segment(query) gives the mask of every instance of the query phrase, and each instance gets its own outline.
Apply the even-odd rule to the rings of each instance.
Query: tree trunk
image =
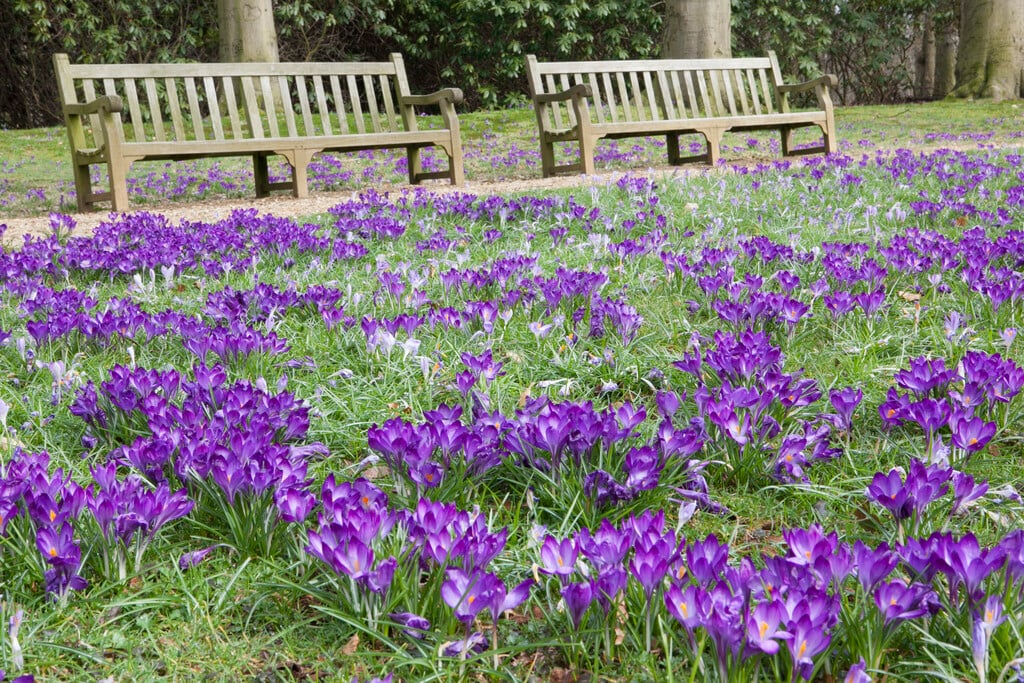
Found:
[[[923,18],[920,36],[920,53],[917,59],[917,65],[915,83],[915,98],[921,100],[929,100],[934,97],[936,68],[936,40],[934,18],[932,12],[927,12]]]
[[[279,62],[278,46],[272,6],[272,0],[218,0],[218,23],[220,34],[220,59],[225,62]]]
[[[730,0],[667,0],[665,7],[665,26],[663,44],[663,53],[666,58],[727,58],[732,56],[731,47],[731,7]]]
[[[959,97],[977,97],[1001,100],[1022,95],[1022,72],[1024,68],[1024,3],[1020,0],[962,0],[961,7],[960,43],[956,68],[956,88],[953,95]]]
[[[950,22],[937,31],[934,89],[933,95],[935,99],[942,99],[949,95],[955,85],[955,70],[958,47],[958,33],[956,23]]]

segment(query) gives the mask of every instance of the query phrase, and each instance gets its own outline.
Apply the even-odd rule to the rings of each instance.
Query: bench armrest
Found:
[[[803,92],[811,90],[821,86],[826,86],[832,89],[838,88],[838,80],[836,76],[832,74],[828,74],[809,81],[797,84],[779,86],[778,90],[781,94]]]
[[[102,113],[120,113],[123,109],[123,104],[122,99],[118,96],[102,96],[84,104],[65,104],[63,107],[65,113],[74,116],[81,116]]]
[[[542,93],[534,96],[534,100],[539,104],[563,101],[584,97],[588,98],[593,96],[592,90],[589,84],[577,84],[564,91],[554,93]]]
[[[446,88],[429,94],[421,95],[406,95],[401,98],[401,104],[406,105],[419,106],[439,104],[446,101],[455,104],[461,104],[464,99],[463,92],[458,88]]]

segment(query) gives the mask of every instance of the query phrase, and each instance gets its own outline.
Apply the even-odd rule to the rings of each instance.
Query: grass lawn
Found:
[[[375,191],[404,178],[399,155],[350,155],[321,159],[311,188],[361,191],[326,213],[292,221],[244,210],[219,223],[172,224],[154,212],[112,217],[88,238],[61,231],[0,253],[0,614],[0,670],[41,680],[223,680],[581,681],[1018,680],[1024,650],[1022,491],[1024,354],[1016,339],[1024,289],[1024,111],[1015,103],[974,102],[839,109],[840,155],[781,161],[772,136],[727,137],[724,157],[744,163],[732,172],[646,178],[665,158],[659,139],[603,146],[598,168],[631,172],[591,187],[499,195]],[[70,181],[62,129],[0,132],[0,219],[66,210]],[[512,180],[540,176],[531,111],[471,113],[462,117],[469,180]],[[153,210],[198,198],[252,195],[251,170],[243,161],[136,165],[132,206]]]

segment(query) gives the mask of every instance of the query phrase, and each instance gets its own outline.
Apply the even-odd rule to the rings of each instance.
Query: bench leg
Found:
[[[290,158],[286,156],[292,168],[293,196],[297,198],[304,198],[308,197],[308,183],[307,166],[313,154],[300,151],[296,151]]]
[[[583,135],[580,139],[580,167],[583,174],[590,176],[595,175],[594,149],[596,145],[596,141]]]
[[[721,157],[720,148],[722,137],[724,131],[717,128],[702,131],[707,141],[707,163],[712,166],[716,166],[719,162]]]
[[[267,155],[262,153],[253,154],[253,171],[254,175],[256,198],[268,197],[270,195],[269,178]]]
[[[679,135],[671,133],[666,136],[666,143],[668,155],[668,161],[670,165],[678,165],[681,163],[681,159],[679,141]]]
[[[118,158],[112,158],[109,164],[109,176],[112,206],[112,211],[127,211],[129,207],[128,204],[127,181],[127,172],[129,164]]]
[[[827,154],[837,154],[837,144],[835,136],[829,134],[829,130],[834,130],[834,122],[830,122],[830,125],[821,126],[823,137],[823,143]]]
[[[553,143],[547,142],[542,139],[540,143],[541,150],[542,173],[543,177],[552,177],[555,173],[555,156]]]
[[[789,127],[780,127],[781,149],[783,157],[789,157],[793,148],[793,129]]]
[[[449,156],[449,173],[451,184],[457,186],[461,186],[465,184],[465,174],[461,143],[456,141]]]
[[[93,203],[92,197],[93,193],[89,165],[76,165],[73,168],[73,173],[76,192],[76,200],[78,209],[81,213],[90,210]]]
[[[419,183],[419,177],[422,173],[421,147],[407,147],[407,161],[409,182],[414,185]]]

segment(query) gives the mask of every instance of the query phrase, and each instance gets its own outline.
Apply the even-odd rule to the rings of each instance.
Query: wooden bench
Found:
[[[462,91],[453,87],[428,95],[411,95],[401,54],[392,54],[390,61],[370,63],[222,63],[89,65],[71,64],[66,54],[55,54],[54,62],[69,138],[79,210],[87,210],[98,202],[111,201],[114,210],[128,209],[126,173],[133,162],[141,160],[178,160],[211,157],[252,156],[257,197],[268,196],[271,190],[290,189],[296,197],[307,197],[307,165],[317,152],[390,148],[406,148],[410,183],[432,178],[447,178],[456,186],[465,182],[459,124],[454,106],[462,101]],[[439,146],[448,155],[448,171],[424,172],[420,155],[422,147]],[[292,168],[290,182],[270,182],[266,158],[280,154]],[[417,106],[439,106],[442,128],[419,129]],[[94,191],[89,173],[92,165],[107,165],[110,191]]]
[[[775,53],[760,58],[571,62],[539,62],[533,54],[526,57],[528,82],[539,128],[543,175],[547,177],[560,172],[594,173],[594,151],[597,140],[665,134],[670,164],[698,161],[716,165],[720,158],[720,146],[723,133],[732,130],[780,130],[783,156],[836,152],[835,124],[830,91],[837,86],[836,76],[828,75],[802,84],[784,85]],[[810,148],[794,148],[792,134],[793,130],[816,125],[823,133],[822,144]],[[687,157],[680,156],[679,134],[702,134],[706,141],[706,154]],[[580,149],[580,162],[560,165],[556,164],[554,143],[576,141]],[[789,95],[813,91],[818,108],[804,111],[791,111]]]

